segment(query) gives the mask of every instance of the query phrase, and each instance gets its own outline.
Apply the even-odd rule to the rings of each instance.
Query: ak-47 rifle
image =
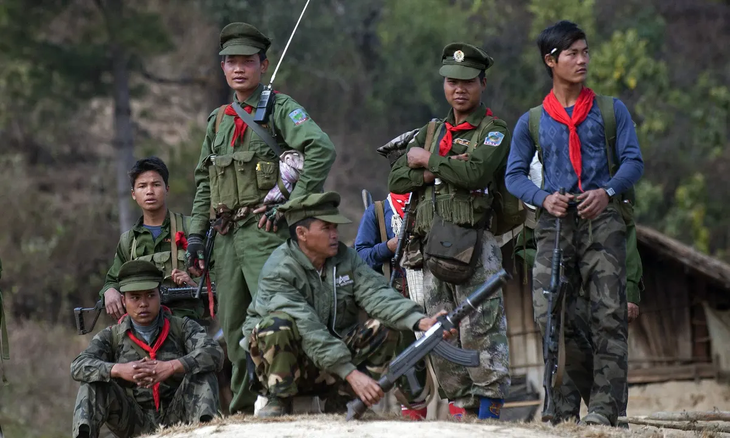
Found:
[[[104,307],[103,302],[101,299],[96,302],[95,306],[90,308],[78,307],[74,308],[74,316],[78,334],[83,335],[92,331]],[[201,295],[208,297],[208,288],[204,287],[201,291],[198,287],[175,287],[159,286],[161,300],[161,304],[166,305],[182,300],[194,298]],[[214,285],[212,285],[213,298],[215,299],[216,294]],[[88,325],[87,322],[90,317],[91,321]]]
[[[544,404],[542,414],[542,421],[547,422],[555,419],[555,409],[553,393],[553,389],[562,385],[562,381],[565,363],[564,339],[563,334],[565,294],[563,288],[566,283],[561,275],[562,263],[562,251],[560,247],[561,219],[557,216],[556,221],[555,243],[552,257],[551,278],[549,288],[543,290],[543,294],[547,296],[548,306],[547,318],[543,341],[543,356],[545,365],[544,369],[543,386],[545,391]],[[562,188],[558,191],[562,196],[566,189]],[[559,309],[555,309],[559,304]]]
[[[204,282],[209,283],[205,286],[211,286],[209,277],[211,257],[212,257],[215,238],[217,232],[214,226],[214,221],[211,221],[209,228],[206,234],[206,241],[204,251],[204,265],[203,272],[200,278],[198,288],[193,298],[199,299],[204,286]]]
[[[412,344],[389,364],[388,371],[377,383],[384,392],[388,392],[400,377],[405,375],[413,392],[417,393],[421,391],[421,386],[415,374],[415,365],[428,354],[434,352],[440,356],[452,362],[463,366],[474,367],[479,365],[479,352],[471,350],[464,350],[453,346],[443,339],[443,330],[449,331],[459,326],[460,322],[467,316],[478,309],[480,305],[500,290],[512,276],[503,269],[490,278],[455,309],[447,315],[440,316],[435,324],[419,339]],[[347,420],[359,419],[368,408],[361,399],[357,398],[348,403]]]
[[[397,244],[396,251],[392,260],[392,268],[388,286],[393,287],[396,272],[402,258],[404,250],[405,242],[407,238],[410,227],[411,218],[410,217],[412,209],[412,201],[414,197],[412,192],[404,207],[404,214]]]

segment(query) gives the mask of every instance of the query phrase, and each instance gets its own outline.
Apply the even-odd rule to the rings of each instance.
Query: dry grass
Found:
[[[70,328],[65,328],[29,321],[21,324],[10,321],[8,327],[10,337],[11,359],[4,363],[6,376],[9,382],[7,386],[0,387],[0,423],[6,436],[33,438],[67,437],[71,428],[73,405],[79,385],[70,378],[70,364],[77,354],[87,346],[91,336],[75,336]]]

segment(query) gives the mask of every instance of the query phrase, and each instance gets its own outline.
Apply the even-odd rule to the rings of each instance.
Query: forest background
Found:
[[[156,154],[166,161],[171,172],[169,204],[173,210],[189,214],[194,193],[193,170],[197,162],[208,114],[231,97],[220,69],[217,33],[230,21],[248,21],[272,38],[270,76],[305,0],[4,0],[0,2],[0,164],[0,253],[4,269],[0,285],[13,332],[12,359],[6,365],[11,385],[0,389],[0,425],[22,437],[65,436],[69,431],[74,385],[68,377],[68,364],[89,339],[72,336],[72,307],[93,304],[112,258],[120,232],[129,228],[139,213],[130,196],[126,173],[135,159]],[[621,97],[636,122],[645,163],[645,175],[637,189],[638,221],[730,263],[730,52],[730,0],[367,0],[312,0],[278,75],[275,88],[296,98],[332,139],[339,155],[325,187],[342,193],[345,213],[357,221],[362,213],[359,190],[368,188],[378,200],[386,196],[388,165],[374,150],[399,133],[424,125],[431,117],[443,117],[448,109],[438,71],[442,47],[452,41],[466,41],[483,47],[497,62],[487,73],[486,104],[511,127],[527,109],[540,103],[551,86],[534,43],[540,30],[562,18],[575,21],[587,32],[591,53],[588,85],[598,93]],[[354,237],[356,225],[343,228],[343,240]]]

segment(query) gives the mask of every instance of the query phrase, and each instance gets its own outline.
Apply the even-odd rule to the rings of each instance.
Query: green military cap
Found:
[[[279,208],[279,211],[283,213],[288,224],[292,225],[304,219],[312,217],[326,222],[338,224],[345,224],[353,222],[341,215],[338,210],[340,202],[340,195],[335,192],[326,192],[307,195],[290,200]]]
[[[446,45],[442,52],[442,66],[438,72],[444,77],[465,80],[469,80],[478,76],[480,72],[491,67],[494,61],[486,52],[479,48],[470,44],[457,42]]]
[[[220,50],[219,55],[253,55],[262,51],[265,52],[271,44],[271,40],[253,26],[246,23],[237,22],[229,24],[222,29],[220,36]]]
[[[150,290],[159,286],[163,279],[163,273],[151,262],[140,260],[133,260],[124,263],[120,269],[118,276],[118,280],[120,287],[120,292],[141,291]]]

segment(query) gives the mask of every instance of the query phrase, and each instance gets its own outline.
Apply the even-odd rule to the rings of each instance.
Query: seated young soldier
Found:
[[[426,331],[435,323],[437,317],[428,317],[422,313],[418,305],[388,286],[384,277],[370,268],[355,251],[338,240],[338,225],[352,222],[338,213],[340,197],[337,193],[327,192],[293,199],[281,207],[290,228],[291,237],[274,251],[262,269],[257,297],[248,309],[241,345],[249,354],[256,376],[251,379],[252,385],[268,398],[268,404],[257,413],[261,418],[291,414],[292,397],[299,394],[318,395],[324,398],[336,397],[338,390],[353,392],[369,407],[378,402],[384,395],[376,380],[396,353],[400,330],[407,331],[419,330]],[[358,325],[358,312],[362,308],[373,318]]]
[[[123,264],[118,275],[120,290],[127,312],[118,323],[99,332],[92,340],[90,346],[71,363],[71,377],[81,383],[75,406],[73,420],[73,437],[95,438],[104,423],[117,437],[130,437],[153,431],[161,425],[210,421],[219,411],[219,397],[216,373],[222,368],[224,356],[221,348],[209,337],[201,326],[191,319],[172,316],[167,308],[161,306],[158,288],[164,276],[151,262],[136,260]]]
[[[105,283],[100,292],[107,313],[116,319],[120,318],[125,311],[119,289],[118,272],[123,264],[131,260],[142,260],[151,261],[165,273],[164,285],[171,287],[197,287],[196,283],[185,270],[185,254],[190,217],[170,211],[167,206],[167,196],[169,192],[169,170],[161,159],[154,156],[138,160],[129,171],[131,195],[142,211],[142,215],[132,228],[121,235],[112,263],[106,276]],[[174,315],[181,317],[187,316],[202,321],[205,314],[203,300],[190,298],[177,300],[169,305]]]

